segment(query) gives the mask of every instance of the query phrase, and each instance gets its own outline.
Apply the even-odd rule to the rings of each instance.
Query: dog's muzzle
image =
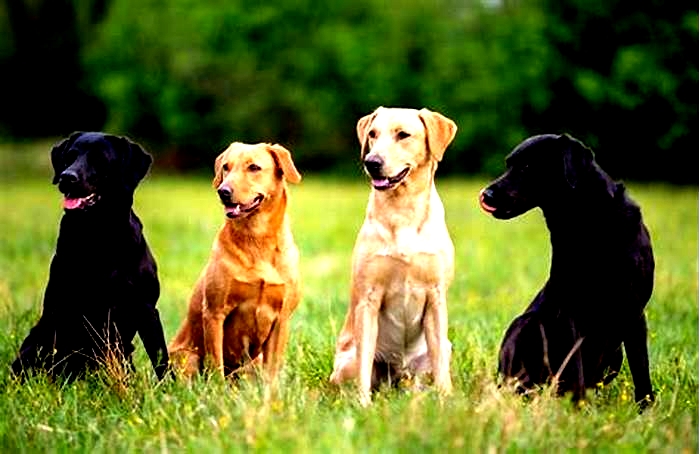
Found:
[[[379,191],[390,189],[396,186],[408,175],[411,168],[407,167],[394,176],[387,176],[383,174],[384,162],[381,157],[374,155],[369,155],[364,161],[364,166],[372,181],[372,186]]]
[[[99,195],[91,190],[85,188],[80,183],[80,179],[77,173],[71,169],[67,169],[60,174],[58,178],[58,187],[60,192],[64,194],[63,208],[68,211],[84,209],[92,206],[100,200]]]
[[[482,209],[488,213],[492,214],[498,209],[493,206],[495,204],[493,191],[489,188],[485,188],[480,191],[479,198],[479,202]]]
[[[264,196],[261,194],[256,195],[250,203],[243,203],[233,202],[233,193],[230,187],[223,185],[217,189],[217,192],[221,201],[224,206],[226,216],[230,219],[235,219],[251,213],[257,209],[264,200]]]

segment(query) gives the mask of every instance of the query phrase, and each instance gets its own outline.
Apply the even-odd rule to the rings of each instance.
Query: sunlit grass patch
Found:
[[[369,410],[358,407],[352,386],[334,387],[329,384],[335,340],[343,322],[348,300],[352,248],[363,218],[369,190],[365,181],[349,182],[307,174],[300,185],[291,186],[290,213],[294,235],[300,250],[304,298],[294,315],[279,398],[266,404],[260,382],[231,383],[204,376],[189,382],[157,383],[140,341],[136,340],[136,374],[123,385],[99,374],[72,384],[52,383],[39,375],[21,384],[9,375],[9,366],[23,337],[38,317],[61,212],[60,197],[47,178],[0,183],[4,206],[0,247],[0,363],[5,365],[0,373],[0,445],[12,451],[245,451],[332,452],[371,451],[441,452],[601,450],[692,452],[698,450],[698,189],[629,184],[631,196],[639,202],[651,232],[657,260],[656,287],[648,308],[651,373],[658,402],[641,416],[632,402],[633,383],[626,365],[613,384],[589,392],[587,403],[577,410],[567,398],[554,398],[546,388],[525,401],[495,384],[498,348],[505,328],[542,286],[549,270],[550,245],[540,211],[534,211],[512,221],[498,221],[480,212],[475,199],[486,180],[440,179],[438,185],[456,252],[456,276],[449,293],[449,335],[454,347],[451,369],[456,391],[442,403],[433,392],[409,393],[402,390],[382,390]],[[191,289],[207,260],[214,236],[225,218],[208,178],[151,175],[136,192],[136,209],[145,226],[145,234],[157,260],[162,287],[159,306],[168,340],[173,336],[185,314]]]

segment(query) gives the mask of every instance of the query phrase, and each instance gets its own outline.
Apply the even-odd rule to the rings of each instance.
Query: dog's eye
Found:
[[[256,172],[261,170],[261,167],[254,163],[248,166],[248,170],[252,172]]]
[[[222,168],[224,172],[228,172],[229,171],[229,167],[227,163],[223,164]]]
[[[412,135],[404,131],[399,131],[397,134],[398,140],[402,140],[407,138],[411,136]]]
[[[375,130],[370,130],[368,134],[368,137],[371,139],[375,139],[377,134]]]

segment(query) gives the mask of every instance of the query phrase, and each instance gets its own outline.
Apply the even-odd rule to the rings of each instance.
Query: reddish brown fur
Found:
[[[216,159],[213,184],[216,189],[226,185],[232,189],[234,202],[244,205],[263,195],[262,201],[254,211],[226,221],[215,239],[209,260],[196,285],[190,301],[187,317],[169,348],[175,369],[188,376],[207,366],[224,374],[237,374],[250,370],[251,365],[262,363],[268,380],[274,381],[281,366],[287,340],[289,320],[300,299],[298,268],[298,252],[292,236],[286,211],[287,193],[285,180],[296,183],[301,179],[287,150],[278,145],[261,144],[251,145],[234,143]],[[249,170],[253,163],[259,170]]]

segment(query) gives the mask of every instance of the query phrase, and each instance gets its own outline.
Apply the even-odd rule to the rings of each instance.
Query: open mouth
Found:
[[[92,206],[99,200],[99,196],[95,193],[91,193],[91,194],[85,197],[74,197],[70,194],[64,196],[63,204],[64,210],[75,210],[84,209],[88,207]]]
[[[375,189],[380,190],[386,190],[394,187],[400,183],[408,174],[411,169],[407,167],[399,173],[393,177],[389,177],[377,178],[372,177],[372,185]]]
[[[258,194],[251,202],[247,204],[227,202],[224,202],[225,212],[226,216],[230,219],[233,219],[241,217],[250,213],[257,209],[262,202],[264,198],[263,194]]]

